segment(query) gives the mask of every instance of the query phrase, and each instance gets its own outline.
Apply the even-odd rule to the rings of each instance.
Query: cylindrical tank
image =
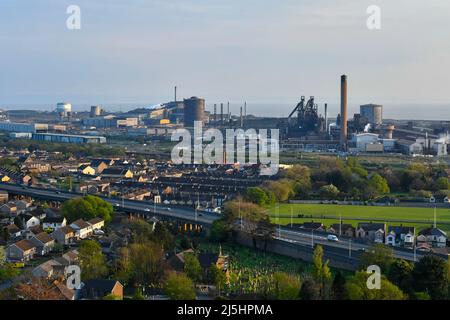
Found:
[[[395,129],[395,126],[393,125],[387,125],[385,128],[385,138],[388,139],[392,139],[393,137],[393,133]]]
[[[90,117],[96,117],[101,115],[101,107],[99,106],[91,106]]]
[[[194,121],[202,121],[203,123],[204,118],[205,102],[204,98],[192,97],[188,99],[184,99],[184,126],[187,127],[194,127]]]
[[[63,102],[59,102],[61,103],[57,103],[56,111],[57,113],[66,115],[70,112],[72,111],[72,105],[69,103]]]
[[[382,116],[383,110],[383,106],[381,105],[371,104],[367,104],[365,105],[361,105],[360,108],[360,112],[361,116],[366,117],[371,124],[376,125],[381,125],[383,120],[383,114]]]

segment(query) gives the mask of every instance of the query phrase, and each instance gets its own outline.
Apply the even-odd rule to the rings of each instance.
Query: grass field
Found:
[[[334,223],[339,223],[339,216],[342,216],[343,223],[350,223],[355,226],[360,222],[381,222],[372,219],[382,219],[399,220],[395,222],[386,221],[388,225],[397,225],[414,226],[419,230],[423,229],[432,225],[434,214],[434,208],[428,208],[390,207],[368,206],[333,205],[317,204],[280,204],[282,205],[272,207],[268,209],[273,222],[285,225],[291,224],[291,211],[293,217],[292,222],[295,223],[309,222],[313,220],[318,222],[322,222],[324,225],[329,226]],[[437,227],[449,233],[450,229],[450,209],[436,209]],[[304,218],[298,218],[299,214],[308,215]],[[407,220],[420,220],[420,222],[410,222]],[[278,218],[278,213],[282,216],[288,216]],[[354,218],[360,218],[365,220],[357,220]],[[327,218],[332,216],[336,218]]]

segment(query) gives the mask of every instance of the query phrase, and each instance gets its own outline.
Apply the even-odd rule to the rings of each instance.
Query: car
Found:
[[[121,206],[117,203],[115,203],[114,206],[118,207]]]
[[[99,229],[96,229],[92,232],[96,235],[103,235],[106,233],[104,231]]]
[[[204,215],[201,213],[199,213],[198,216],[202,217]]]
[[[335,235],[328,235],[327,238],[328,241],[337,242],[339,241],[338,237]]]
[[[61,192],[60,191],[56,191],[56,194],[60,194]]]
[[[167,211],[171,211],[171,208],[169,207],[166,208]]]
[[[23,268],[25,267],[25,263],[23,262],[15,262],[11,264],[11,267],[16,268]]]
[[[145,209],[146,212],[150,212],[151,210],[148,208]]]

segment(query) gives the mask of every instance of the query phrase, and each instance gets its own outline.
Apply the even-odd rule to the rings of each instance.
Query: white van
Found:
[[[335,235],[328,235],[327,238],[328,241],[337,242],[339,241],[338,237]]]

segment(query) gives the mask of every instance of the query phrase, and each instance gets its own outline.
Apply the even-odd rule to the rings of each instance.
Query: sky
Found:
[[[392,104],[450,104],[450,1],[446,0],[238,0],[0,0],[0,106],[27,104],[55,104],[59,101],[69,101],[75,104],[139,103],[154,104],[172,99],[174,85],[178,86],[179,97],[202,96],[209,104],[230,101],[234,103],[294,104],[303,96],[315,96],[317,101],[338,105],[340,74],[347,74],[349,81],[349,104],[356,105],[367,103]],[[69,30],[66,26],[68,5],[78,5],[81,10],[81,30]],[[381,30],[369,30],[365,24],[369,16],[366,11],[369,5],[378,5],[381,10]]]

